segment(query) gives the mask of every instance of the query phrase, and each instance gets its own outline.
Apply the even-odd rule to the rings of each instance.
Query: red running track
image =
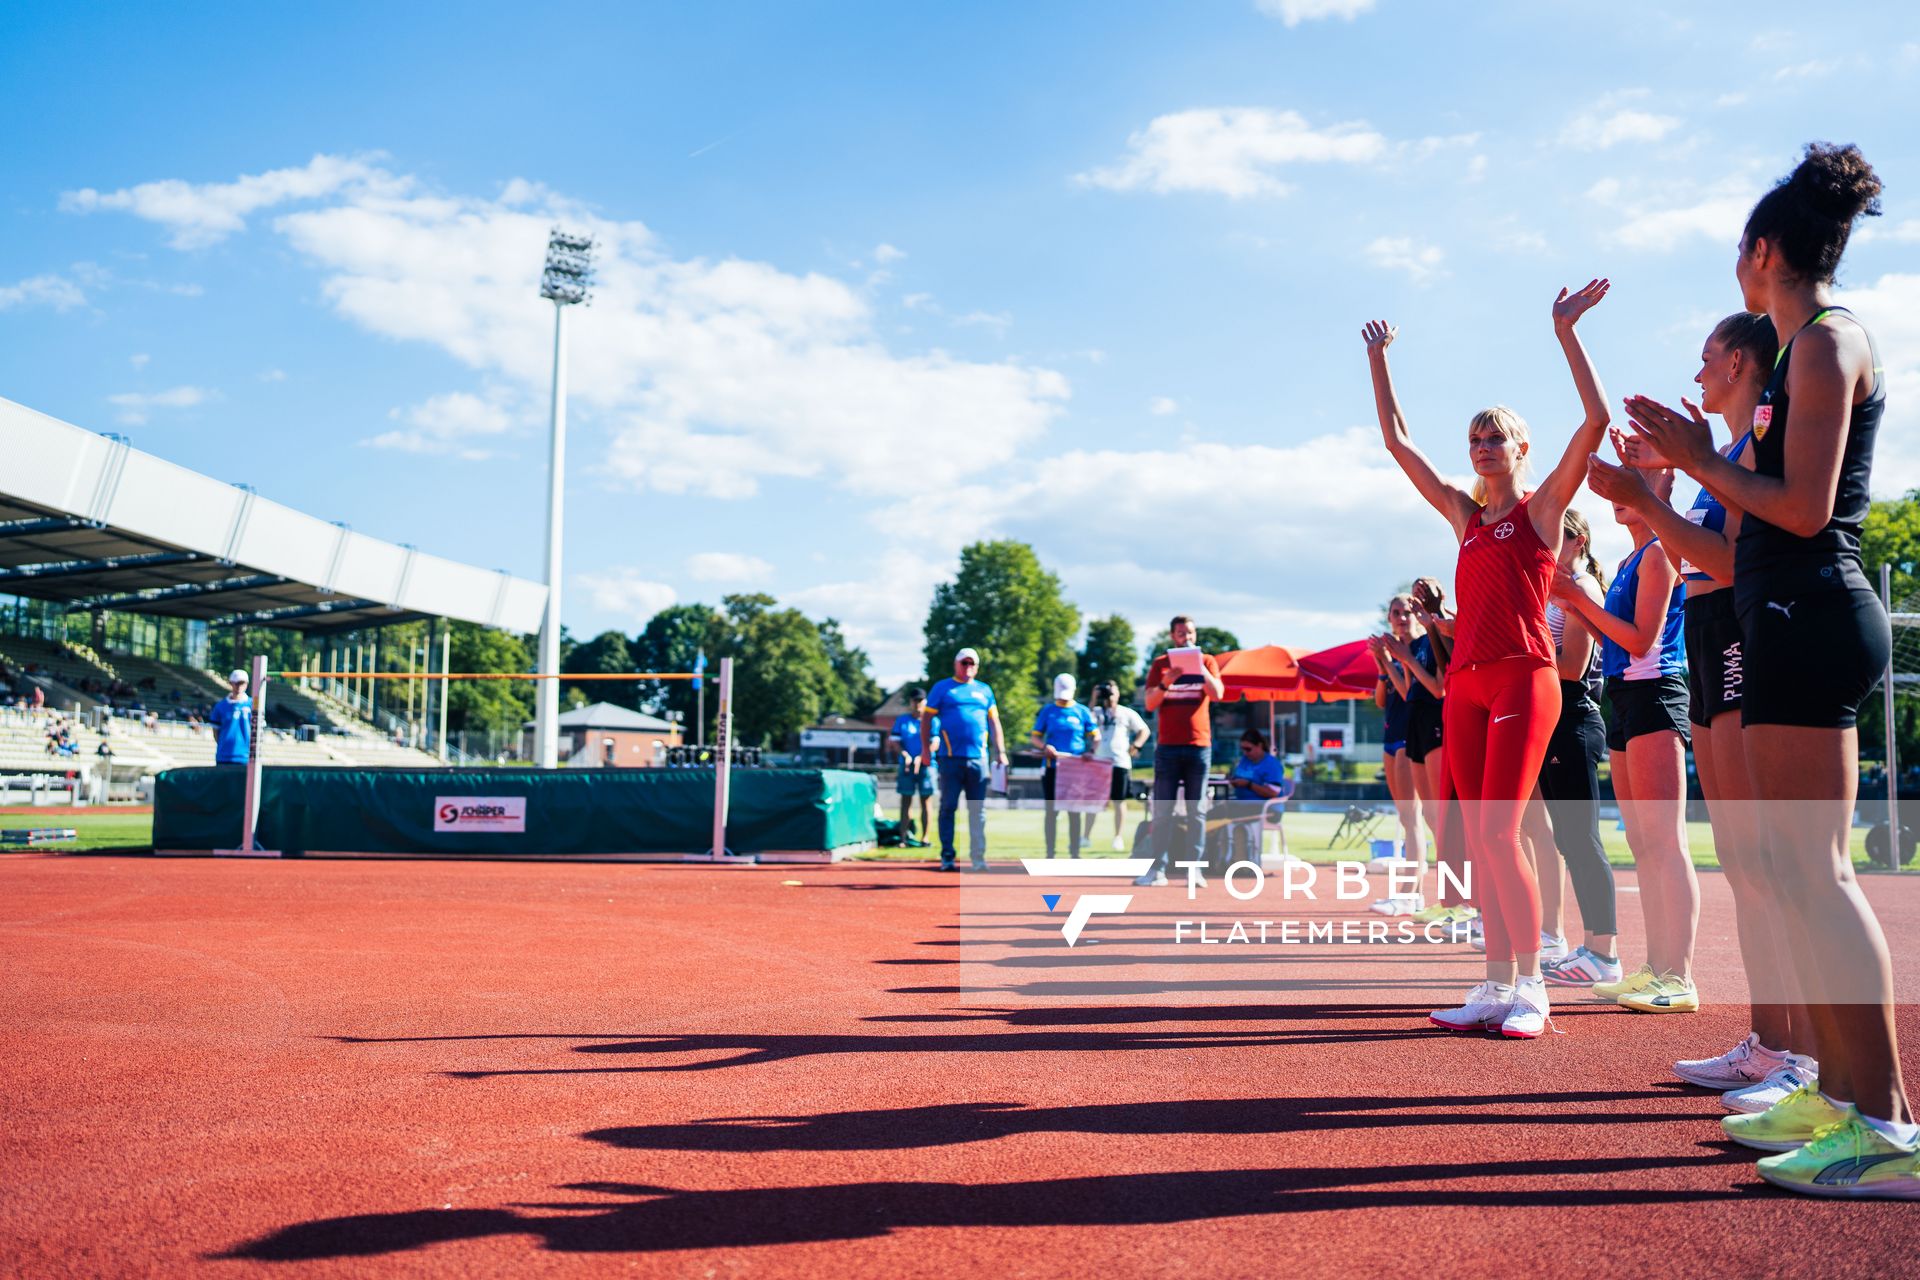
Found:
[[[979,881],[884,865],[744,870],[620,865],[186,861],[21,855],[0,858],[0,1169],[0,1270],[11,1276],[519,1276],[605,1271],[688,1276],[1531,1275],[1896,1274],[1913,1265],[1914,1205],[1806,1202],[1763,1187],[1745,1154],[1717,1140],[1718,1099],[1667,1079],[1670,1059],[1722,1050],[1744,1031],[1725,882],[1706,875],[1701,985],[1717,1003],[1703,1015],[1660,1018],[1563,1003],[1560,1036],[1513,1043],[1433,1032],[1423,1018],[1475,977],[1465,946],[1209,948],[1166,968],[1147,945],[1183,909],[1177,891],[1157,890],[1067,953],[1034,885],[1012,867]],[[1874,876],[1867,889],[1897,933],[1920,925],[1920,882]],[[1920,1019],[1901,1013],[1913,1078]]]

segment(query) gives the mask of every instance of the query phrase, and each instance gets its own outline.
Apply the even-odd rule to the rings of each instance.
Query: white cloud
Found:
[[[1630,249],[1666,252],[1697,238],[1718,241],[1732,249],[1761,190],[1757,183],[1740,176],[1714,183],[1701,195],[1697,184],[1675,184],[1664,187],[1626,186],[1614,179],[1601,179],[1585,195],[1591,203],[1621,211],[1624,221],[1604,238]]]
[[[1169,416],[1175,414],[1179,411],[1179,405],[1174,399],[1164,396],[1155,396],[1149,400],[1147,406],[1149,413],[1158,416]]]
[[[1372,264],[1383,269],[1404,271],[1415,284],[1424,285],[1446,274],[1443,266],[1444,254],[1438,247],[1420,242],[1410,237],[1378,237],[1366,246],[1365,253]]]
[[[1470,182],[1477,182],[1484,179],[1488,171],[1490,162],[1488,156],[1484,153],[1475,155],[1470,159],[1465,179]]]
[[[257,376],[260,381],[268,383],[284,382],[287,376],[283,370],[276,368],[272,368],[264,371]]]
[[[1888,241],[1898,243],[1920,243],[1920,219],[1907,219],[1898,223],[1879,225],[1870,221],[1862,222],[1852,234],[1850,244],[1861,245],[1878,241]]]
[[[116,209],[171,228],[170,244],[179,249],[206,247],[245,229],[248,214],[285,203],[323,198],[345,190],[388,196],[404,192],[410,180],[397,179],[363,158],[317,155],[303,167],[274,170],[224,183],[191,183],[171,178],[104,193],[90,187],[62,194],[60,208],[77,214]]]
[[[697,581],[714,583],[750,585],[764,582],[772,576],[773,566],[764,559],[749,554],[726,552],[700,552],[689,557],[686,564],[688,574]]]
[[[1838,301],[1852,309],[1873,334],[1884,366],[1887,394],[1887,412],[1877,436],[1872,488],[1877,496],[1895,496],[1920,485],[1920,274],[1884,274],[1869,286],[1838,290]]]
[[[86,297],[79,287],[69,280],[57,275],[45,274],[20,280],[12,285],[0,285],[0,312],[17,306],[48,305],[59,312],[85,305]]]
[[[626,620],[632,629],[639,629],[657,613],[676,602],[676,593],[670,585],[646,579],[637,568],[619,567],[600,572],[583,573],[576,576],[576,581],[588,591],[594,607],[599,611]]]
[[[127,392],[110,395],[105,399],[118,409],[117,417],[120,422],[133,425],[145,423],[154,409],[181,409],[195,407],[216,397],[216,392],[192,386],[180,386],[152,393]]]
[[[379,336],[429,344],[526,396],[543,396],[549,374],[552,313],[533,288],[548,230],[556,221],[593,233],[599,244],[594,305],[572,318],[571,381],[577,410],[593,416],[612,438],[602,469],[635,487],[727,497],[749,497],[767,476],[826,477],[860,492],[887,492],[930,453],[948,457],[958,474],[992,470],[1044,432],[1070,394],[1062,374],[1018,361],[974,362],[935,349],[897,355],[879,339],[866,297],[856,286],[823,274],[793,274],[760,262],[674,258],[641,223],[604,219],[533,183],[508,183],[499,200],[424,193],[416,182],[355,161],[322,156],[308,166],[207,188],[173,180],[69,201],[76,208],[122,208],[174,228],[174,243],[190,245],[240,229],[245,212],[302,197],[319,203],[278,216],[273,229],[325,274],[319,294],[340,316]]]
[[[1357,121],[1316,128],[1297,112],[1238,106],[1234,108],[1196,108],[1157,117],[1127,140],[1128,156],[1118,165],[1092,170],[1076,176],[1082,184],[1124,191],[1144,188],[1155,192],[1204,191],[1240,198],[1258,195],[1283,195],[1292,189],[1277,173],[1293,165],[1335,163],[1366,164],[1383,156],[1388,142],[1380,133]]]
[[[1660,114],[1627,105],[1651,96],[1646,89],[1616,91],[1604,96],[1576,115],[1562,130],[1559,140],[1563,146],[1584,150],[1605,150],[1624,143],[1648,143],[1660,141],[1680,125],[1679,117]]]
[[[132,367],[137,370],[143,369],[150,361],[151,357],[146,353],[137,353],[129,357],[129,362]]]
[[[874,261],[882,266],[903,259],[908,256],[905,252],[888,243],[883,243],[876,246],[872,254]]]
[[[1779,68],[1774,74],[1774,79],[1779,82],[1819,78],[1831,74],[1842,66],[1840,59],[1812,59]]]
[[[1013,316],[1007,312],[989,312],[977,310],[955,317],[952,322],[955,326],[989,328],[1002,335],[1013,323]]]
[[[1280,18],[1287,27],[1294,27],[1305,21],[1334,18],[1350,21],[1375,7],[1376,0],[1256,0],[1256,9],[1267,15]]]
[[[516,420],[499,396],[487,400],[464,391],[436,395],[409,408],[391,410],[388,417],[404,425],[361,441],[365,446],[421,454],[454,456],[468,460],[483,460],[494,455],[476,443],[506,433]]]

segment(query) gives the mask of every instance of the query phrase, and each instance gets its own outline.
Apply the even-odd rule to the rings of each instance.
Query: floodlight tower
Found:
[[[554,302],[555,314],[546,562],[547,602],[539,639],[538,672],[546,678],[537,681],[535,762],[542,768],[558,767],[558,684],[561,611],[562,547],[566,386],[565,318],[569,307],[589,300],[594,242],[590,236],[573,234],[554,228],[550,233],[540,290],[541,296]]]

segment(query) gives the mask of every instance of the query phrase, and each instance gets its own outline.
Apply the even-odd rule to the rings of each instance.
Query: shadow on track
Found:
[[[718,1117],[686,1124],[615,1127],[586,1132],[583,1138],[624,1149],[743,1153],[898,1150],[969,1143],[1037,1133],[1116,1135],[1259,1135],[1324,1131],[1517,1124],[1530,1126],[1664,1124],[1679,1120],[1716,1118],[1721,1112],[1690,1114],[1588,1108],[1671,1097],[1664,1091],[1612,1091],[1438,1097],[1413,1100],[1340,1097],[1230,1099],[1029,1107],[1013,1102],[976,1102],[792,1116]]]
[[[1748,1198],[1744,1189],[1697,1190],[1613,1185],[1645,1171],[1731,1166],[1742,1158],[1713,1157],[1476,1161],[1373,1167],[1200,1171],[1099,1176],[980,1185],[942,1182],[877,1182],[771,1188],[684,1190],[642,1184],[576,1183],[563,1186],[583,1198],[482,1209],[422,1210],[332,1218],[293,1225],[216,1255],[224,1259],[291,1261],[389,1254],[443,1242],[506,1235],[533,1236],[537,1248],[564,1253],[654,1252],[763,1246],[870,1238],[919,1227],[1089,1227],[1162,1224],[1297,1212],[1425,1206],[1520,1207],[1661,1206]]]

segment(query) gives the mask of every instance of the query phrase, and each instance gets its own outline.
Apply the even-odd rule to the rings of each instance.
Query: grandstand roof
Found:
[[[124,440],[87,431],[0,398],[0,592],[94,608],[309,630],[337,630],[440,616],[522,632],[538,630],[547,590],[541,584],[435,557],[359,534],[131,448]]]

